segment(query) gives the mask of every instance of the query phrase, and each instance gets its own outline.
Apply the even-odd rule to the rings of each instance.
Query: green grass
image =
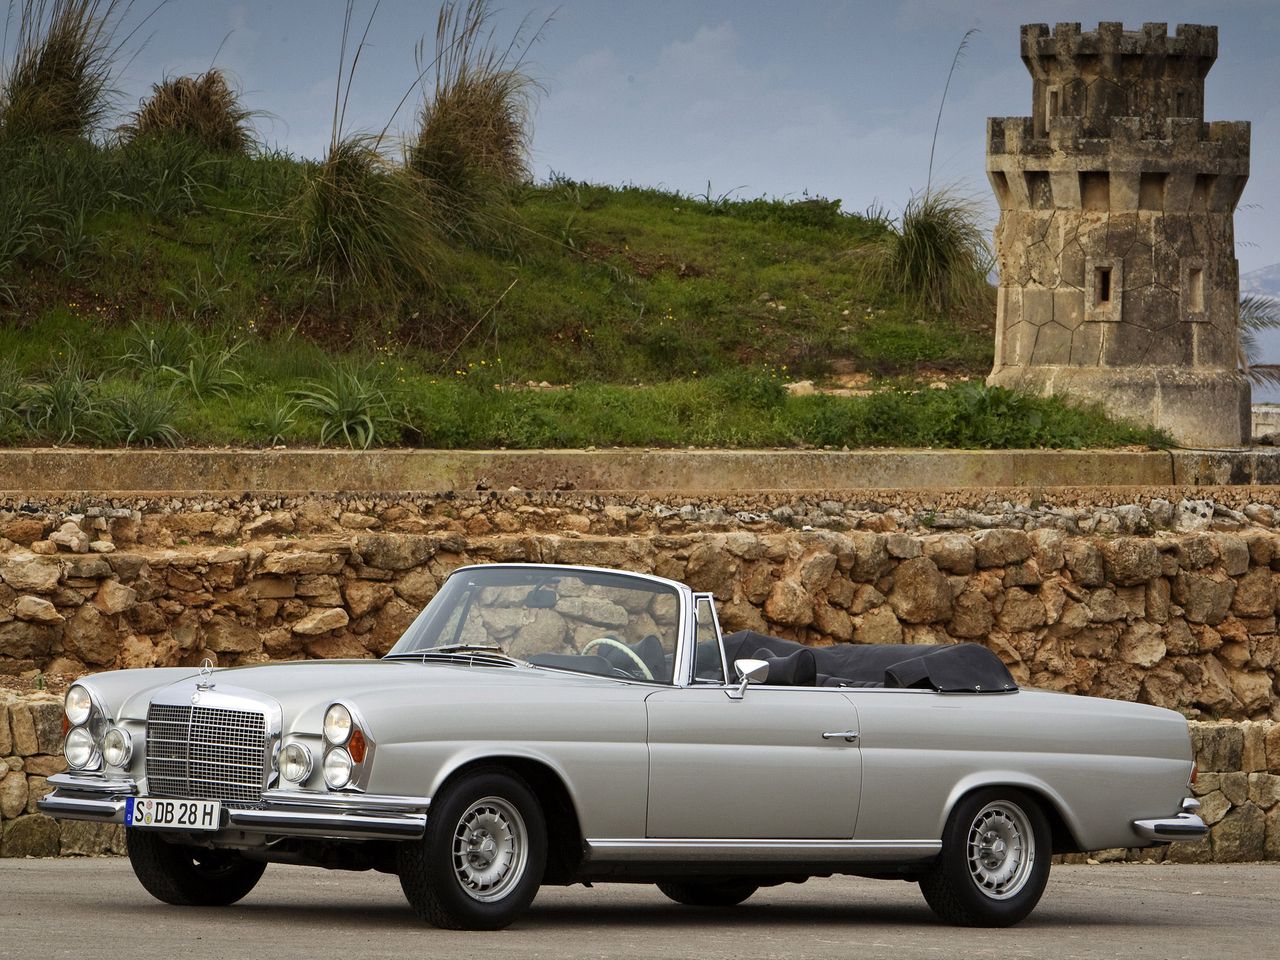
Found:
[[[681,195],[651,188],[598,186],[562,179],[514,188],[503,242],[459,242],[434,250],[430,277],[387,282],[374,271],[320,270],[300,239],[297,212],[321,169],[278,154],[244,157],[213,154],[188,141],[147,138],[126,146],[104,147],[71,141],[3,148],[0,210],[16,211],[0,227],[0,350],[0,440],[6,443],[508,446],[1086,446],[1168,442],[1154,433],[1111,423],[1099,412],[972,386],[938,392],[916,387],[945,373],[979,377],[990,368],[992,337],[987,325],[925,315],[912,299],[870,282],[856,267],[856,251],[885,237],[883,221],[844,213],[835,202],[806,197],[792,201]],[[782,381],[862,372],[881,391],[870,397],[787,397]],[[528,381],[574,386],[549,392],[521,388]]]

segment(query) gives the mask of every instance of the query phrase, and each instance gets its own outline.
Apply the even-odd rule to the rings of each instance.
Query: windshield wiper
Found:
[[[495,652],[506,657],[505,651],[499,644],[455,643],[435,647],[427,648],[419,652],[428,653],[447,653],[481,651]]]

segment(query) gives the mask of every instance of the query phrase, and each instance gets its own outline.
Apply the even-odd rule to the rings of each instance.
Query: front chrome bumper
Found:
[[[249,809],[223,807],[221,829],[274,836],[292,836],[358,840],[378,839],[411,840],[424,836],[429,798],[358,794],[326,794],[270,789],[263,793],[261,806]],[[56,818],[123,824],[127,797],[140,795],[139,786],[135,780],[79,776],[65,773],[51,776],[48,783],[56,789],[36,803],[40,811]]]
[[[1193,798],[1185,798],[1182,803],[1182,812],[1174,817],[1136,820],[1132,822],[1133,829],[1143,839],[1153,843],[1163,843],[1179,841],[1193,841],[1201,839],[1208,835],[1209,828],[1198,814],[1200,807],[1199,801]]]

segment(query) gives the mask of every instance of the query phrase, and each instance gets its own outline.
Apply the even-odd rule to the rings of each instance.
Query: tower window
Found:
[[[1057,117],[1060,111],[1059,98],[1059,91],[1056,89],[1050,89],[1048,97],[1048,118],[1051,119]]]
[[[1112,296],[1112,271],[1110,267],[1098,267],[1095,271],[1095,303],[1098,308],[1105,308],[1110,305]]]
[[[1205,309],[1204,298],[1204,272],[1202,268],[1194,267],[1188,269],[1187,278],[1187,295],[1188,311],[1201,314]]]

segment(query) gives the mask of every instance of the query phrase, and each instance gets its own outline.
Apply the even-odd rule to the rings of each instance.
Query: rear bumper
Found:
[[[1133,828],[1140,837],[1152,843],[1162,843],[1199,840],[1208,835],[1209,829],[1197,812],[1200,807],[1200,802],[1192,798],[1186,798],[1182,804],[1182,812],[1174,817],[1136,820],[1132,823]]]
[[[250,809],[223,807],[221,830],[287,837],[291,836],[359,840],[379,839],[410,840],[421,838],[425,831],[429,798],[358,794],[321,794],[302,791],[266,790],[261,805]],[[40,811],[56,818],[124,824],[126,798],[142,794],[134,780],[111,780],[60,773],[48,779],[55,791],[37,802]],[[217,833],[203,835],[217,837]]]

